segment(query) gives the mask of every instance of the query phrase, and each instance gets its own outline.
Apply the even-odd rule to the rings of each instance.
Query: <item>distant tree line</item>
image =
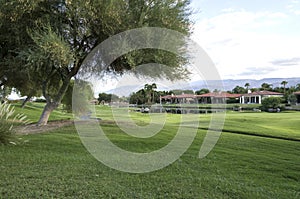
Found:
[[[160,96],[173,95],[190,94],[194,94],[198,95],[207,93],[211,92],[207,89],[203,89],[195,91],[186,89],[176,89],[168,91],[157,91],[157,85],[154,83],[150,84],[145,84],[144,87],[136,92],[131,93],[131,94],[129,97],[129,103],[132,104],[139,104],[137,105],[146,104],[151,104],[160,103]]]
[[[137,105],[146,104],[151,104],[160,103],[160,96],[173,95],[190,94],[201,95],[211,92],[208,88],[203,88],[197,91],[180,89],[176,89],[168,91],[158,91],[156,83],[150,84],[145,84],[143,88],[135,92],[131,93],[128,98],[123,97],[122,100],[119,96],[112,94],[100,93],[98,99],[99,103],[108,103],[112,101],[113,98],[116,101],[126,101],[132,104],[139,104]],[[298,99],[292,94],[300,90],[300,83],[294,86],[287,87],[288,81],[281,81],[281,87],[273,87],[273,85],[268,83],[264,83],[258,88],[251,88],[251,84],[246,82],[244,86],[238,86],[238,85],[231,90],[226,92],[233,94],[245,94],[249,91],[253,92],[258,91],[269,91],[283,93],[285,97],[282,99],[282,103],[292,103]],[[226,103],[238,103],[237,99],[229,99]],[[218,90],[214,90],[213,92],[219,92]]]
[[[136,92],[131,93],[129,97],[120,97],[114,94],[99,93],[98,98],[98,104],[109,103],[113,101],[119,101],[128,102],[131,104],[139,104],[137,105],[146,104],[152,104],[160,102],[160,96],[172,95],[191,94],[201,95],[207,93],[211,92],[208,88],[203,88],[194,92],[193,90],[176,89],[168,91],[157,91],[157,86],[155,82],[151,84],[145,84],[144,87]],[[287,81],[282,81],[280,87],[273,87],[273,85],[268,83],[264,83],[258,88],[251,88],[251,84],[247,83],[243,86],[238,85],[231,90],[226,92],[236,94],[245,94],[249,91],[253,92],[258,91],[266,91],[279,92],[284,94],[283,103],[293,103],[297,101],[296,95],[293,95],[294,92],[300,91],[300,83],[294,86],[287,87],[288,83]],[[71,81],[70,86],[67,91],[62,101],[64,108],[68,111],[72,110],[72,93],[74,81]],[[5,98],[12,92],[12,88],[1,83],[5,81],[5,79],[0,81],[0,100],[5,102]],[[93,95],[91,88],[87,95],[90,101]],[[238,102],[234,99],[228,101],[228,103],[236,103]],[[220,92],[215,90],[212,92]],[[30,99],[33,95],[29,95]],[[24,106],[27,101],[25,99]],[[23,92],[20,93],[23,94]]]
[[[247,82],[244,86],[240,86],[238,85],[230,91],[228,91],[229,93],[244,94],[248,92],[249,89],[251,92],[260,91],[267,91],[278,92],[286,94],[290,94],[297,91],[300,91],[300,83],[295,86],[291,86],[289,87],[285,86],[289,83],[286,81],[282,81],[281,84],[283,86],[277,87],[273,87],[273,85],[268,83],[264,83],[258,88],[250,88],[250,84],[248,83]]]
[[[98,98],[98,104],[102,104],[109,103],[113,101],[118,101],[120,99],[119,96],[115,95],[115,94],[99,93]]]

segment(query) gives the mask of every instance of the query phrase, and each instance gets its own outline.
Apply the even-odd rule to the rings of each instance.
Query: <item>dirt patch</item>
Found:
[[[48,125],[41,126],[37,126],[36,123],[23,126],[17,126],[15,129],[17,134],[34,134],[41,133],[57,129],[65,126],[69,126],[74,124],[74,120],[60,120],[56,121],[51,121],[46,124]],[[99,123],[101,125],[116,125],[116,122],[112,120],[102,120],[99,118],[95,118]],[[79,120],[81,121],[76,121],[81,123],[86,123],[91,122],[91,120]],[[126,122],[120,122],[118,123],[123,123],[129,126],[129,125],[133,125],[133,124]]]
[[[38,126],[35,124],[30,124],[23,126],[19,126],[15,129],[17,134],[31,134],[42,133],[48,131],[54,130],[64,126],[68,126],[74,124],[74,121],[72,120],[60,120],[58,121],[52,121],[47,123],[49,124],[42,126]]]

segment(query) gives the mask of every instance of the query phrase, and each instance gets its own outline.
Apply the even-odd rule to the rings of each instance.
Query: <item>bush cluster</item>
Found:
[[[277,97],[269,97],[262,100],[262,109],[265,111],[269,111],[271,109],[275,109],[280,108],[281,100],[281,98]]]

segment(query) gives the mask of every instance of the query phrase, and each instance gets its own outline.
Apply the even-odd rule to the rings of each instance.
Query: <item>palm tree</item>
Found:
[[[151,86],[152,88],[151,92],[152,90],[152,103],[155,103],[155,98],[154,93],[155,95],[155,89],[157,89],[157,85],[154,83],[153,82]]]
[[[286,94],[286,85],[289,83],[287,81],[283,81],[282,80],[281,85],[283,85],[284,89],[284,94]]]
[[[157,87],[155,83],[150,84],[152,85],[148,84],[146,84],[144,85],[144,89],[147,94],[148,104],[152,103],[151,102],[151,97],[152,95],[152,100],[154,103],[154,89],[157,89]]]
[[[147,103],[151,104],[150,103],[151,93],[150,92],[152,88],[152,86],[148,84],[145,84],[144,87],[145,95],[146,93]],[[149,95],[150,93],[150,97]]]
[[[247,90],[247,92],[248,92],[250,85],[250,83],[245,83],[244,87],[245,86]]]

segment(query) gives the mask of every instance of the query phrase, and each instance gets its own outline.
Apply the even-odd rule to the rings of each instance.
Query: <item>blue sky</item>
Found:
[[[192,0],[191,6],[194,12],[191,18],[194,23],[193,30],[192,39],[198,43],[208,54],[215,64],[222,79],[250,79],[279,78],[300,77],[300,0],[200,0]],[[94,83],[95,88],[95,93],[106,91],[126,85],[137,85],[137,88],[142,88],[145,83],[153,82],[150,80],[142,80],[134,78],[132,75],[125,75],[121,78],[117,79],[106,79],[100,82]],[[199,75],[192,76],[192,82],[200,79]],[[132,92],[138,89],[130,91]],[[120,95],[122,94],[114,93]]]
[[[194,22],[192,39],[196,41],[209,55],[216,65],[223,79],[243,79],[247,78],[260,79],[268,77],[272,78],[279,77],[285,78],[290,77],[300,77],[300,0],[262,0],[264,1],[252,0],[193,0],[191,6],[194,11],[192,18]]]

